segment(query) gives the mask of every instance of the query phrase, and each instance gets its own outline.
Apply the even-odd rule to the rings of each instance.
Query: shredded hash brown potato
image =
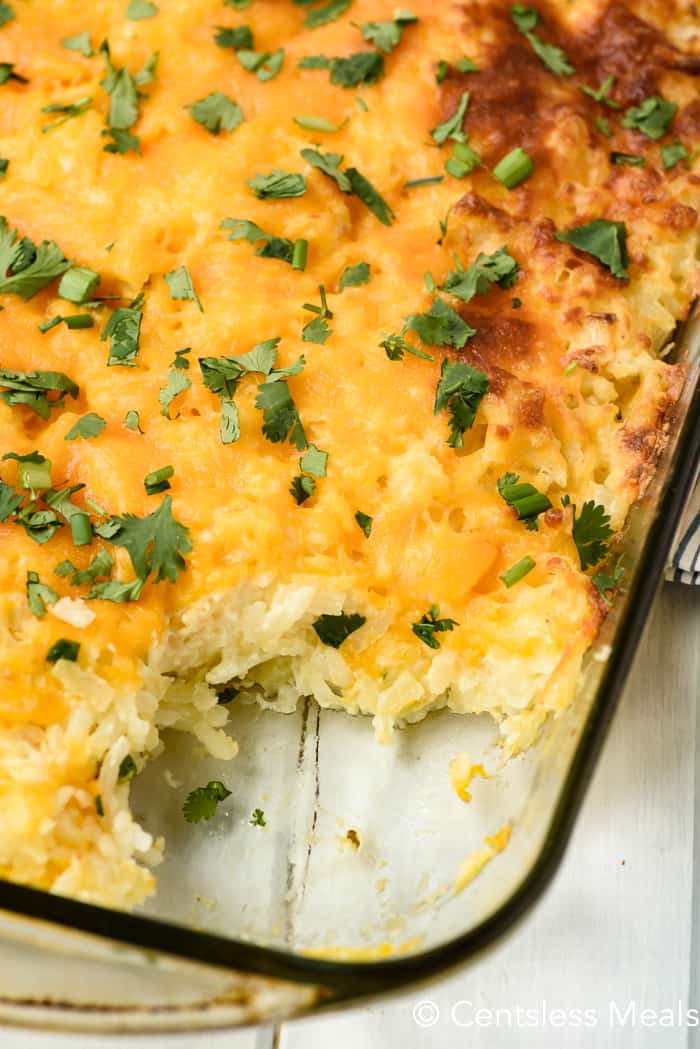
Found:
[[[354,0],[336,14],[288,0],[254,0],[241,11],[215,0],[157,0],[147,17],[126,17],[126,0],[12,0],[0,43],[0,152],[5,173],[0,189],[0,453],[0,545],[0,876],[84,899],[126,907],[150,894],[162,845],[138,826],[129,809],[130,778],[158,748],[166,727],[193,733],[217,758],[235,757],[221,690],[288,712],[304,697],[371,718],[379,739],[439,708],[493,715],[508,754],[529,746],[546,718],[570,704],[584,656],[612,599],[615,577],[603,560],[653,471],[685,372],[659,355],[698,290],[700,29],[695,6],[682,0],[554,0],[514,12],[500,0],[411,0],[412,18],[388,0]],[[489,276],[469,269],[482,254]]]

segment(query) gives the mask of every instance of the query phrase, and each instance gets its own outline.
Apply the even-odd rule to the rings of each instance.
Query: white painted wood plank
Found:
[[[517,932],[477,966],[400,1001],[284,1026],[279,1049],[323,1049],[331,1042],[335,1049],[375,1049],[400,1045],[409,1049],[452,1049],[459,1043],[474,1049],[501,1049],[517,1044],[520,1049],[574,1049],[595,1044],[596,1049],[645,1049],[652,1043],[672,1049],[687,1045],[688,1030],[678,1027],[654,1030],[641,1024],[640,1010],[673,1007],[679,998],[686,1001],[689,983],[693,845],[695,713],[700,663],[700,593],[668,586],[661,596],[566,857],[549,892]],[[463,999],[474,1005],[457,1007],[460,1022],[473,1018],[473,1009],[539,1009],[544,999],[550,1008],[595,1010],[596,1028],[541,1026],[508,1028],[506,1014],[499,1016],[501,1027],[459,1027],[450,1021],[450,1010]],[[441,1014],[436,1025],[421,1030],[411,1017],[414,1004],[430,998]],[[637,1026],[610,1026],[610,1001],[624,1014],[630,1002],[637,1002]],[[690,1005],[699,1005],[696,993]]]
[[[250,1029],[235,1032],[225,1031],[216,1031],[199,1034],[192,1034],[153,1036],[84,1036],[25,1031],[16,1029],[0,1028],[0,1046],[4,1049],[123,1049],[205,1049],[248,1049],[272,1049],[272,1028]]]

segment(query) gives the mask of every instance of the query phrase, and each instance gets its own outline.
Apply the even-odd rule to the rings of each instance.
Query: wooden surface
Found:
[[[678,1007],[700,1010],[700,820],[695,819],[700,791],[700,734],[695,701],[700,697],[700,590],[666,586],[659,598],[628,687],[562,867],[548,893],[516,932],[478,964],[430,988],[371,1007],[257,1031],[128,1040],[129,1049],[387,1049],[456,1049],[499,1049],[517,1045],[519,1049],[591,1049],[645,1049],[651,1047],[700,1049],[700,1029],[679,1021]],[[90,1049],[121,1044],[122,1039],[92,1039],[0,1030],[0,1049]],[[414,1009],[423,1022],[437,1020],[423,1027],[413,1018]],[[596,1026],[576,1026],[578,1008],[582,1021]],[[570,1011],[563,1021],[556,1009]]]

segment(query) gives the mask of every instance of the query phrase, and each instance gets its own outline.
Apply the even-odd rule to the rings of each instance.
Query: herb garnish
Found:
[[[306,191],[306,180],[304,174],[288,173],[274,168],[268,175],[258,174],[246,181],[246,185],[251,189],[259,199],[277,198],[295,198],[303,195]]]
[[[437,605],[431,605],[428,612],[424,614],[418,622],[411,624],[413,632],[424,644],[433,649],[440,649],[440,641],[435,634],[446,632],[450,632],[460,623],[450,618],[439,618],[439,609]]]
[[[658,96],[649,96],[642,101],[639,106],[628,108],[621,121],[622,126],[640,131],[652,140],[658,140],[667,132],[678,108],[676,104]]]
[[[219,47],[228,48],[235,50],[252,50],[254,46],[254,41],[252,32],[249,26],[244,25],[236,27],[232,27],[216,26],[215,42]]]
[[[306,264],[306,258],[308,251],[308,242],[304,239],[293,242],[289,239],[275,236],[267,232],[250,220],[227,218],[221,222],[221,228],[230,229],[229,240],[234,240],[244,239],[253,244],[263,241],[263,245],[256,249],[255,254],[260,257],[275,258],[286,262],[297,269],[304,269]]]
[[[517,147],[502,158],[493,170],[492,175],[510,190],[514,189],[529,177],[534,172],[534,164],[528,153],[521,147]]]
[[[284,50],[281,48],[274,52],[267,51],[263,52],[258,52],[251,50],[241,49],[236,52],[237,57],[242,66],[248,71],[254,73],[260,81],[264,82],[273,78],[280,72],[284,57]]]
[[[628,279],[629,275],[626,268],[629,262],[626,244],[626,227],[624,223],[605,219],[597,219],[578,227],[574,227],[565,232],[561,231],[555,233],[556,239],[573,246],[597,259],[611,271],[614,276],[620,279]]]
[[[489,390],[489,381],[487,375],[463,361],[450,361],[446,357],[443,361],[434,404],[434,415],[446,409],[450,416],[449,424],[450,430],[448,445],[458,448],[463,447],[463,435],[466,430],[471,428],[475,420],[477,412],[483,398]]]
[[[310,444],[305,453],[300,459],[300,474],[293,478],[290,492],[299,506],[314,494],[316,486],[316,478],[326,477],[327,471],[328,453],[320,449],[315,444]]]
[[[355,287],[367,284],[370,280],[370,265],[366,262],[362,261],[344,269],[339,279],[339,290],[342,291],[348,287]]]
[[[346,57],[336,57],[330,58],[323,55],[307,56],[301,59],[298,64],[300,69],[324,69],[330,71],[330,79],[332,83],[347,88],[354,87],[361,83],[370,84],[376,83],[384,74],[384,58],[379,52],[370,50],[356,53]]]
[[[184,107],[189,109],[194,120],[203,126],[213,135],[218,135],[222,129],[226,131],[231,131],[238,127],[244,120],[243,112],[239,104],[221,92],[212,92],[206,97]]]
[[[535,8],[519,4],[511,6],[511,16],[516,26],[529,42],[533,50],[549,70],[557,76],[568,76],[573,74],[575,70],[562,50],[556,46],[545,43],[534,31],[540,20],[539,12]]]
[[[186,566],[183,555],[192,550],[188,529],[173,518],[171,496],[164,497],[158,509],[146,517],[140,518],[132,514],[111,517],[95,528],[96,533],[116,546],[126,549],[137,576],[142,584],[152,572],[157,582],[167,579],[174,584],[178,575]]]
[[[515,585],[534,569],[536,565],[536,561],[530,556],[526,556],[505,571],[499,577],[503,582],[505,586],[509,589]]]
[[[264,813],[260,808],[255,808],[249,821],[251,825],[263,827],[267,825]],[[346,5],[352,0],[342,0]]]
[[[323,644],[338,649],[349,636],[360,628],[366,621],[366,617],[357,613],[348,614],[343,612],[337,615],[329,614],[323,614],[313,622],[312,627]]]
[[[537,531],[538,527],[537,517],[551,508],[552,504],[548,497],[543,493],[539,492],[534,486],[528,483],[520,483],[518,474],[508,472],[500,477],[497,482],[498,492],[507,505],[515,510],[518,518],[524,522],[527,529]]]
[[[70,441],[78,438],[89,439],[98,437],[107,424],[101,416],[93,412],[89,412],[76,421],[74,425],[65,436],[63,440]]]
[[[100,337],[101,341],[110,340],[107,366],[135,366],[135,360],[138,355],[143,305],[143,292],[127,307],[119,307],[111,315],[103,329]]]
[[[357,511],[354,516],[356,522],[367,538],[371,536],[373,521],[373,517],[361,511]]]
[[[54,664],[61,660],[76,662],[77,660],[80,648],[80,643],[70,639],[61,638],[52,644],[48,650],[46,656],[46,661],[52,664]]]
[[[394,15],[394,19],[390,21],[372,21],[363,23],[358,26],[364,40],[373,43],[376,49],[388,55],[400,42],[404,29],[409,25],[418,21],[418,17],[411,10],[397,10]]]
[[[37,246],[28,237],[17,240],[17,230],[10,230],[6,219],[0,215],[0,294],[16,294],[26,301],[30,299],[39,291],[46,287],[65,272],[71,265],[57,245],[52,241],[43,241]]]
[[[470,95],[469,91],[464,91],[461,96],[460,100],[454,113],[442,123],[432,129],[431,134],[434,140],[438,145],[442,145],[450,139],[459,142],[463,142],[467,140],[463,129],[463,124],[469,101]]]
[[[66,396],[77,399],[79,387],[67,376],[61,372],[45,371],[21,372],[0,368],[0,387],[6,387],[0,394],[0,398],[9,406],[26,405],[44,420],[49,420],[51,408],[62,408]],[[49,394],[56,394],[56,396],[49,398]]]
[[[457,262],[458,269],[451,271],[440,288],[467,303],[476,295],[486,294],[494,284],[504,289],[510,289],[516,281],[519,267],[517,262],[509,253],[505,244],[490,255],[480,253],[475,261],[465,269]]]
[[[604,506],[591,500],[583,503],[580,514],[576,514],[576,506],[573,504],[573,538],[579,554],[581,569],[585,571],[588,567],[594,566],[605,557],[608,547],[608,543],[613,534],[613,530],[610,526],[610,517],[606,512]],[[563,505],[568,505],[568,500],[563,501]]]
[[[29,607],[32,613],[38,618],[42,618],[46,615],[47,609],[46,605],[55,603],[58,599],[58,594],[51,588],[46,585],[41,583],[39,575],[35,572],[28,570],[26,580],[26,591]]]
[[[172,271],[163,275],[169,289],[172,300],[185,300],[194,301],[197,305],[200,312],[204,312],[202,304],[196,292],[188,267],[184,264]]]
[[[189,793],[184,803],[182,811],[187,822],[194,823],[211,820],[216,813],[218,805],[232,794],[220,781],[210,781],[206,786],[197,788]]]

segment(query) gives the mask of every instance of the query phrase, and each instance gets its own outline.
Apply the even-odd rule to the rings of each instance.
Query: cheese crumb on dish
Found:
[[[685,374],[661,355],[698,289],[700,32],[691,6],[654,0],[554,2],[514,10],[497,0],[442,4],[413,0],[408,14],[388,0],[357,0],[335,17],[287,0],[257,0],[239,12],[212,0],[162,0],[146,18],[128,19],[123,0],[44,0],[40,10],[17,1],[0,30],[0,448],[0,876],[88,900],[128,907],[150,894],[163,843],[140,828],[129,807],[130,783],[170,728],[191,734],[216,758],[234,759],[238,746],[227,732],[226,691],[286,713],[304,697],[370,719],[379,740],[439,709],[493,716],[506,754],[528,747],[546,719],[570,704],[582,663],[620,579],[613,541],[653,472]],[[188,798],[187,819],[208,820],[229,789],[215,780]]]

